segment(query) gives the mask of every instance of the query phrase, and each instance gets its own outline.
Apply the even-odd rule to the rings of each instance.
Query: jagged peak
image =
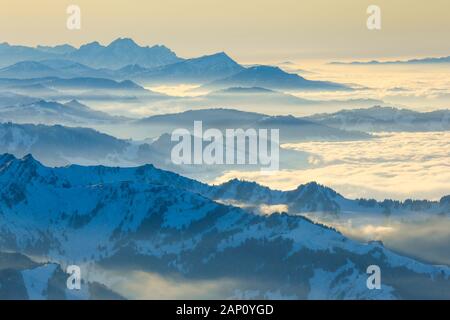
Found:
[[[294,190],[292,191],[297,193],[300,192],[315,192],[328,193],[333,196],[339,195],[336,191],[330,188],[320,184],[314,181],[312,181],[305,184],[300,185]]]

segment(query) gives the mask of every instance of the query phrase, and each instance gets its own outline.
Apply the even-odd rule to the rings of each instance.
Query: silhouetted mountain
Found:
[[[141,47],[132,40],[127,38],[119,38],[105,46],[95,42],[82,45],[78,50],[68,45],[62,45],[53,47],[39,46],[35,48],[23,46],[16,46],[5,43],[0,44],[0,66],[5,67],[23,61],[36,61],[52,59],[61,59],[74,61],[96,69],[101,68],[118,69],[131,64],[138,64],[150,68],[177,62],[181,60],[171,50],[164,46]]]
[[[233,60],[227,55],[222,52],[216,54],[190,59],[142,72],[138,74],[134,74],[134,78],[138,79],[145,82],[150,83],[203,83],[232,75],[242,71],[244,68]]]
[[[256,66],[245,69],[238,73],[210,83],[205,85],[205,88],[217,88],[240,87],[261,87],[271,89],[298,90],[351,90],[351,88],[345,85],[324,81],[316,81],[308,80],[296,74],[291,74],[284,71],[277,67],[267,66]]]
[[[107,46],[102,46],[97,42],[93,42],[82,46],[77,50],[66,55],[68,59],[76,61],[95,68],[101,68],[118,69],[131,64],[137,64],[149,68],[177,62],[181,60],[171,50],[164,46],[141,47],[135,43],[132,39],[126,38],[119,38],[112,42]]]
[[[60,55],[51,52],[39,50],[38,49],[24,46],[11,45],[7,43],[0,43],[0,67],[5,67],[16,63],[21,61],[32,60],[38,60],[56,58]]]
[[[339,106],[342,108],[346,106],[359,107],[371,106],[379,104],[383,104],[383,101],[374,99],[359,99],[337,100],[314,100],[302,98],[289,94],[274,90],[258,87],[233,87],[211,92],[203,96],[198,96],[191,98],[193,106],[198,105],[209,107],[222,107],[224,106],[238,108],[254,107],[256,109],[260,109],[264,106],[276,108],[283,108],[289,110],[293,109],[288,107],[294,107],[298,106],[299,108],[314,107]]]
[[[46,46],[38,45],[36,48],[37,50],[51,53],[56,54],[68,54],[77,50],[76,48],[72,46],[67,44],[63,44],[63,45],[50,46]]]

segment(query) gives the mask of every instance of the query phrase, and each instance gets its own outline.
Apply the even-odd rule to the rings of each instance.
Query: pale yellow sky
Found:
[[[225,51],[242,62],[287,60],[294,59],[335,59],[379,58],[450,55],[450,0],[316,0],[312,1],[294,0],[160,0],[7,0],[0,0],[0,42],[29,45],[70,43],[76,45],[97,40],[105,45],[117,37],[131,37],[141,45],[165,44],[184,58],[220,51]],[[82,13],[82,28],[79,32],[66,30],[66,7],[71,4],[79,5]],[[372,4],[380,6],[382,13],[382,31],[369,31],[366,26],[367,7]]]

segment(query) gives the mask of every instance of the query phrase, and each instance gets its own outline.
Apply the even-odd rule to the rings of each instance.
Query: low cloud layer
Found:
[[[275,175],[267,176],[261,175],[257,172],[228,172],[214,182],[218,183],[226,181],[232,178],[238,178],[255,181],[273,188],[285,190],[296,188],[300,184],[315,181],[333,188],[345,196],[352,198],[401,199],[411,198],[439,200],[442,196],[450,194],[450,132],[432,132],[430,133],[404,133],[382,134],[372,141],[329,142],[309,142],[285,145],[283,147],[307,152],[311,154],[309,161],[310,167],[303,170],[282,170]]]

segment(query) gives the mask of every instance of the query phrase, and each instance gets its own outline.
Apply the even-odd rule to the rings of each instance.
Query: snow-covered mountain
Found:
[[[283,205],[284,210],[290,214],[294,214],[311,213],[317,216],[328,215],[333,215],[344,217],[361,214],[377,216],[396,216],[420,213],[426,216],[446,216],[450,217],[450,205],[449,196],[442,197],[439,201],[417,200],[411,200],[399,201],[387,199],[381,202],[371,199],[362,199],[352,200],[344,197],[332,189],[313,182],[300,186],[294,190],[286,191],[273,190],[267,187],[251,182],[234,179],[217,186],[208,195],[209,198],[227,202],[239,203],[250,209],[258,212],[260,206],[270,206]]]
[[[301,217],[282,214],[263,216],[235,207],[218,203],[207,197],[215,188],[148,165],[134,168],[121,168],[72,166],[59,168],[44,167],[29,155],[21,159],[5,154],[0,159],[0,249],[41,256],[54,263],[95,263],[107,269],[139,270],[196,281],[230,279],[222,297],[280,298],[375,299],[404,299],[431,298],[448,299],[450,291],[450,268],[424,264],[391,252],[378,243],[363,244],[350,240],[334,230]],[[366,286],[368,265],[378,265],[382,271],[382,286],[380,290],[369,290]]]
[[[73,300],[86,300],[90,299],[101,300],[116,300],[124,298],[112,291],[102,284],[95,282],[85,282],[81,290],[71,290],[67,289],[66,281],[68,276],[58,264],[54,263],[39,263],[35,262],[26,256],[18,253],[0,252],[0,300],[64,300],[68,299]]]
[[[331,127],[347,130],[358,130],[368,132],[393,132],[406,131],[410,132],[433,131],[446,131],[450,130],[450,110],[439,110],[428,112],[419,112],[406,109],[401,109],[390,107],[385,107],[376,106],[366,109],[343,110],[332,114],[319,114],[308,117],[308,119]]]

